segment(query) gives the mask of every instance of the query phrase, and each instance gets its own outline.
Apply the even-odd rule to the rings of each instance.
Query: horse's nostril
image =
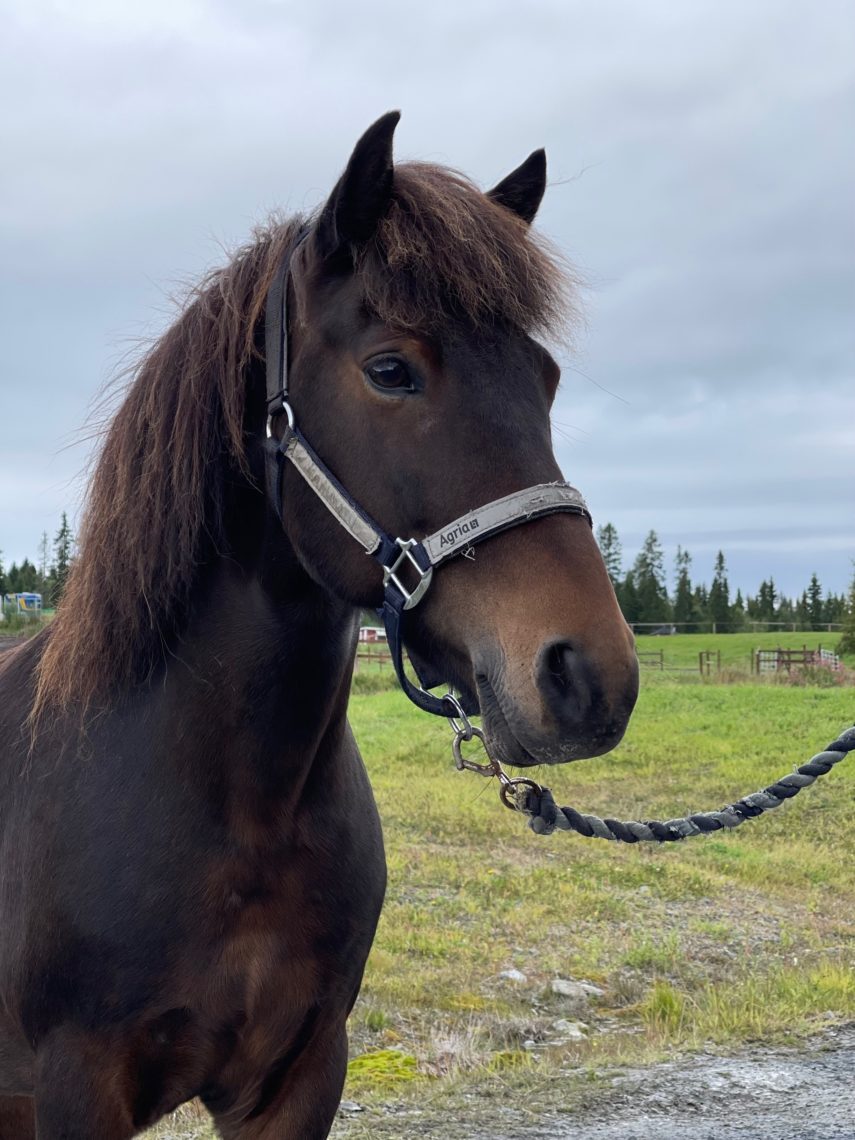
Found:
[[[558,720],[568,727],[572,725],[578,726],[587,719],[591,711],[594,698],[591,667],[585,657],[568,642],[556,642],[546,647],[542,652],[540,666],[538,670],[538,684],[542,694]]]
[[[557,643],[547,648],[545,665],[555,684],[559,689],[566,690],[572,684],[573,648],[569,643]]]

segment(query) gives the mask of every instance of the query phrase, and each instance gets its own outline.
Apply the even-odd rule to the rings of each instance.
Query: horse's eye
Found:
[[[365,374],[372,385],[379,390],[386,391],[411,392],[416,390],[415,378],[405,362],[395,357],[383,357],[368,364],[365,369]]]

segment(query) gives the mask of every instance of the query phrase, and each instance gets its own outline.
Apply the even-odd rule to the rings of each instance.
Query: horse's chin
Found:
[[[586,734],[584,738],[547,731],[539,731],[526,721],[511,698],[498,687],[494,688],[488,676],[482,674],[477,677],[478,693],[483,729],[490,756],[504,765],[525,768],[541,764],[556,765],[602,755],[612,750],[623,736],[624,726],[619,726],[596,735]]]

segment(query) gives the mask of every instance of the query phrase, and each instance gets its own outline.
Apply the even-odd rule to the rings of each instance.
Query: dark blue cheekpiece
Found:
[[[447,718],[458,715],[458,709],[444,698],[438,698],[421,688],[417,688],[407,677],[404,669],[402,624],[404,599],[390,583],[382,609],[378,611],[384,624],[393,665],[400,685],[407,697],[418,707],[424,711]],[[462,706],[467,715],[478,715],[478,707],[461,701]]]

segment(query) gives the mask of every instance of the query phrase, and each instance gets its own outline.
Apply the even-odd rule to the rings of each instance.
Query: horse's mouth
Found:
[[[494,686],[486,672],[476,672],[476,683],[484,733],[490,756],[504,765],[526,768],[541,764],[556,765],[599,756],[611,751],[622,737],[624,725],[609,718],[604,723],[590,726],[587,732],[579,734],[564,732],[542,734],[515,714],[513,703],[501,689]]]
[[[483,728],[491,757],[504,765],[520,767],[530,767],[543,762],[529,752],[512,729],[501,702],[487,675],[483,673],[476,673],[476,681]]]

